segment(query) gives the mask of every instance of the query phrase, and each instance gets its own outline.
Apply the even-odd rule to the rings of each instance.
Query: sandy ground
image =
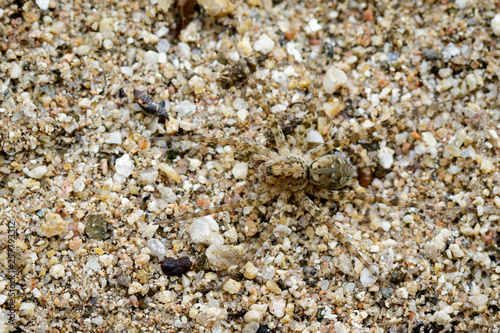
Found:
[[[500,15],[498,1],[378,1],[374,2],[290,1],[220,1],[197,7],[179,35],[180,8],[167,0],[100,3],[50,0],[8,2],[0,0],[0,293],[0,331],[51,332],[355,332],[500,332],[499,211],[500,207],[499,138]],[[338,203],[312,197],[361,254],[395,285],[388,287],[363,270],[363,265],[319,222],[312,218],[300,204],[291,200],[271,240],[221,292],[215,290],[223,275],[220,270],[232,264],[258,240],[276,207],[276,202],[157,227],[153,223],[255,195],[259,162],[239,148],[187,142],[150,142],[149,137],[180,135],[237,138],[276,149],[264,112],[258,105],[243,74],[238,77],[237,56],[230,39],[233,34],[244,55],[255,61],[254,79],[289,139],[311,105],[315,83],[319,89],[317,117],[307,138],[310,148],[329,138],[342,138],[412,107],[453,100],[413,114],[395,126],[377,132],[342,149],[360,173],[351,186],[358,191],[393,199],[467,208],[442,212],[389,206],[359,201]],[[165,100],[170,121],[143,112],[134,101],[133,88],[147,92],[155,103]],[[180,266],[181,276],[167,276],[159,266],[164,258],[189,258],[193,266]],[[328,68],[336,75],[321,81]]]

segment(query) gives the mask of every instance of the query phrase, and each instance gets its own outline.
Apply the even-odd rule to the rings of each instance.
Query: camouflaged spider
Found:
[[[345,158],[338,154],[327,154],[332,151],[353,143],[383,128],[397,124],[399,121],[425,109],[446,103],[446,101],[415,108],[403,114],[394,116],[342,139],[332,139],[312,149],[306,151],[306,134],[314,119],[316,111],[316,102],[318,98],[318,89],[314,90],[312,104],[302,123],[295,130],[295,145],[293,141],[287,145],[282,129],[263,98],[237,45],[233,43],[238,54],[240,63],[259,105],[267,115],[267,121],[274,137],[278,152],[274,151],[264,146],[246,142],[238,139],[216,138],[200,136],[177,136],[152,138],[152,140],[181,141],[188,141],[221,145],[229,145],[257,155],[264,161],[259,168],[259,181],[265,185],[266,191],[254,197],[181,216],[165,221],[155,222],[160,225],[191,219],[244,207],[261,205],[276,199],[277,205],[267,227],[260,235],[258,242],[251,247],[244,257],[231,272],[237,273],[250,261],[258,250],[271,235],[284,213],[287,202],[293,197],[296,204],[301,206],[315,218],[328,226],[333,235],[366,267],[370,273],[392,288],[393,284],[379,274],[347,239],[329,216],[325,215],[308,195],[335,201],[350,201],[358,199],[371,203],[381,203],[401,207],[414,207],[427,210],[441,211],[450,210],[465,210],[469,208],[439,206],[373,196],[368,194],[352,191],[341,191],[357,173],[355,167]],[[231,275],[229,273],[219,286],[219,290],[227,281]]]

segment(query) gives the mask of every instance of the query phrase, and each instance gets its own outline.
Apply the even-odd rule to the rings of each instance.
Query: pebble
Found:
[[[373,275],[372,274],[365,266],[361,272],[360,277],[360,281],[364,288],[374,285],[377,280],[377,276]]]
[[[275,42],[266,34],[262,34],[259,38],[254,44],[253,46],[254,50],[255,50],[263,54],[267,54],[272,51],[275,45]]]
[[[52,266],[49,271],[50,275],[56,279],[64,277],[65,273],[65,269],[63,265],[61,264],[56,264]]]
[[[317,131],[313,130],[311,130],[307,132],[306,142],[317,143],[324,143],[324,139],[322,135]]]
[[[166,252],[165,250],[165,246],[163,244],[160,240],[155,238],[152,238],[147,241],[147,246],[151,253],[151,255],[156,256],[159,260],[163,260]]]
[[[235,178],[244,180],[247,176],[248,168],[248,164],[245,162],[236,162],[232,170],[232,173]]]
[[[331,66],[326,72],[323,81],[323,87],[326,93],[331,94],[337,91],[338,89],[346,84],[348,79],[346,74],[341,70],[333,66]]]
[[[147,254],[141,254],[137,256],[135,260],[135,265],[137,266],[141,266],[145,264],[150,261],[150,256]]]
[[[49,8],[50,0],[37,0],[35,1],[37,5],[40,9],[44,11],[48,9]]]
[[[49,238],[55,236],[63,236],[67,234],[68,230],[68,222],[62,219],[61,215],[54,213],[47,213],[44,219],[37,223],[37,227],[36,229],[38,233],[42,236]]]
[[[176,183],[180,183],[181,181],[180,177],[176,170],[169,165],[165,163],[161,163],[163,164],[160,164],[159,169],[167,175],[167,177]]]
[[[500,37],[500,13],[497,13],[493,18],[490,25],[492,29],[492,30],[495,35]]]
[[[254,279],[258,274],[258,269],[250,262],[245,265],[244,277],[250,280]]]
[[[104,142],[110,144],[121,144],[122,142],[122,136],[120,132],[110,132],[112,133],[107,133],[104,137]]]
[[[429,48],[425,48],[422,53],[423,53],[423,56],[428,60],[435,60],[439,58],[439,56],[438,52],[433,49]]]
[[[272,299],[269,305],[269,312],[278,318],[282,318],[285,314],[286,301],[284,299],[280,298],[276,298]]]
[[[264,316],[266,312],[268,307],[267,304],[255,304],[251,305],[250,310],[244,315],[244,319],[246,323],[253,322],[262,322]]]
[[[124,154],[124,155],[117,159],[116,158],[115,164],[115,168],[116,174],[114,174],[120,176],[118,177],[114,177],[115,180],[119,182],[123,182],[125,178],[131,175],[133,170],[134,170],[134,163],[131,158],[129,154]]]
[[[177,112],[181,117],[185,117],[193,115],[196,110],[196,105],[188,100],[184,100],[179,103],[173,107],[173,110]]]
[[[134,294],[141,293],[143,291],[143,287],[140,283],[135,281],[130,284],[128,291],[129,294]]]
[[[227,15],[233,12],[235,7],[230,0],[198,0],[197,3],[204,8],[210,16],[219,18]]]
[[[241,288],[242,283],[234,280],[235,279],[230,279],[224,284],[223,289],[223,290],[230,293],[231,294],[235,294],[239,292]]]
[[[244,251],[242,246],[225,245],[215,244],[209,246],[206,251],[206,255],[207,259],[210,264],[211,268],[216,271],[225,270],[229,269],[232,266],[237,265],[243,256],[244,255]]]
[[[48,167],[46,166],[38,166],[30,170],[27,168],[23,168],[23,171],[28,177],[36,179],[41,179],[48,171]]]
[[[187,273],[191,269],[192,263],[189,257],[185,256],[178,259],[170,258],[165,258],[161,264],[161,268],[164,274],[168,276],[180,276]]]
[[[492,172],[495,170],[495,166],[491,160],[487,159],[483,159],[481,163],[480,168],[481,172],[485,174]]]
[[[155,299],[164,304],[169,304],[175,301],[175,297],[176,297],[175,293],[169,290],[163,290],[165,291],[161,291],[155,294]]]
[[[386,169],[390,169],[394,161],[394,157],[393,156],[395,152],[394,150],[388,147],[384,146],[385,147],[380,148],[377,155],[379,159],[379,161],[382,167]]]
[[[35,310],[37,307],[38,306],[34,303],[28,302],[24,302],[20,304],[19,309],[19,314],[22,316],[32,316],[35,314]]]
[[[219,232],[219,226],[212,216],[204,216],[194,220],[189,227],[188,231],[190,235],[191,240],[195,243],[202,243],[208,245],[218,244],[219,245],[223,244],[224,240],[222,235]]]
[[[449,61],[452,58],[459,55],[460,53],[460,49],[456,47],[453,43],[449,43],[445,48],[442,53],[443,58],[445,61]]]
[[[105,214],[88,214],[85,219],[85,231],[90,238],[97,239],[104,239],[107,234],[107,228],[108,222],[107,218]]]

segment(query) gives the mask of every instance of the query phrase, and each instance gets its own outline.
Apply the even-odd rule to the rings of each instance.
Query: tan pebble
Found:
[[[247,219],[245,223],[245,228],[244,226],[245,233],[247,237],[252,237],[256,234],[258,230],[255,222],[249,219]]]
[[[146,254],[140,254],[142,255],[138,255],[135,260],[135,264],[139,266],[139,265],[143,265],[150,261],[150,256]]]
[[[74,238],[70,240],[68,246],[71,251],[75,251],[80,247],[82,243],[82,239],[79,237],[74,237]]]
[[[223,290],[230,293],[230,294],[234,294],[238,293],[241,288],[241,283],[232,279],[230,279],[224,284],[223,289]]]
[[[281,290],[277,283],[272,280],[268,280],[266,283],[266,287],[272,292],[276,294],[281,294],[282,291]]]
[[[245,268],[244,277],[248,279],[253,279],[257,276],[258,272],[258,269],[250,262],[246,264]]]
[[[170,166],[164,163],[163,162],[160,166],[160,170],[166,174],[168,178],[175,182],[176,183],[180,183],[181,180],[180,179],[179,175],[175,169],[174,169]]]

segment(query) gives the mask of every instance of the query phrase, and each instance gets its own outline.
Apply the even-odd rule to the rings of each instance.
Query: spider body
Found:
[[[450,209],[470,210],[470,207],[446,207],[423,203],[377,197],[366,193],[349,190],[338,190],[347,186],[356,173],[356,168],[342,155],[329,153],[359,140],[383,128],[391,126],[429,106],[415,108],[407,112],[384,120],[368,128],[341,139],[332,139],[310,150],[306,149],[306,133],[312,123],[317,105],[313,102],[302,123],[295,130],[295,138],[288,146],[282,129],[269,107],[264,101],[236,44],[235,48],[240,56],[240,64],[245,73],[257,102],[267,115],[267,122],[273,134],[277,148],[277,152],[264,146],[247,142],[239,139],[217,138],[202,136],[180,136],[152,138],[152,140],[181,141],[185,140],[195,142],[233,146],[240,150],[255,154],[265,161],[260,167],[258,180],[264,185],[264,191],[256,196],[193,213],[158,222],[155,224],[164,224],[191,219],[243,207],[263,205],[273,200],[277,201],[275,209],[266,229],[261,232],[258,241],[247,252],[245,256],[231,272],[239,272],[253,257],[257,251],[271,236],[274,229],[285,213],[285,206],[293,196],[295,205],[302,207],[316,219],[327,225],[330,231],[365,267],[368,271],[389,286],[393,284],[380,275],[377,268],[368,263],[334,223],[332,219],[324,213],[310,197],[314,197],[337,201],[351,201],[357,199],[372,203],[381,203],[401,207],[414,207],[427,210],[442,211]],[[318,100],[318,90],[314,89],[313,101]],[[229,278],[229,273],[218,287],[222,287]],[[430,105],[434,107],[445,102],[440,102]]]

